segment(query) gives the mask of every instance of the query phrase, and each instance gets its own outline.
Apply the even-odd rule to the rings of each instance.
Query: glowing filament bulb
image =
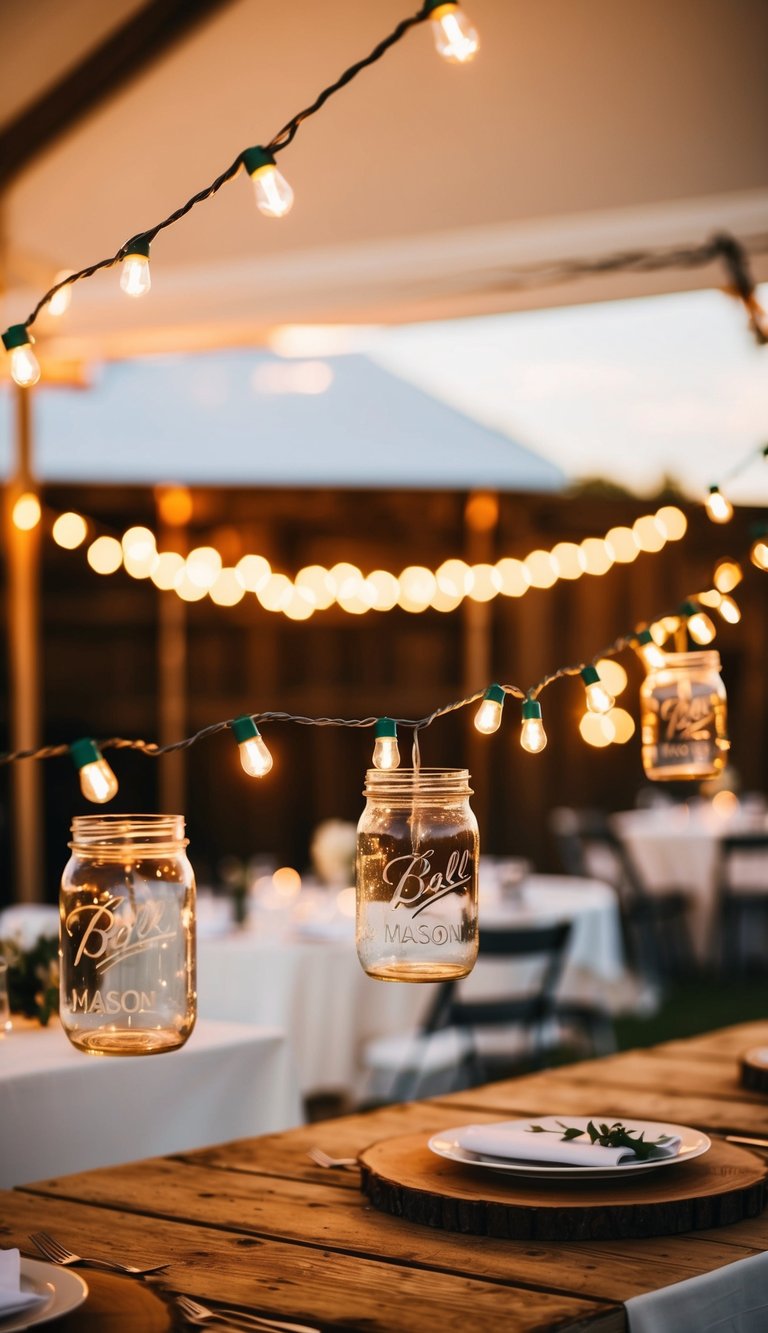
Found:
[[[2,336],[3,345],[10,354],[10,373],[15,383],[21,387],[31,387],[39,381],[41,372],[39,363],[32,347],[34,340],[25,325],[11,325]]]
[[[539,753],[546,747],[547,739],[542,720],[541,706],[536,699],[526,698],[522,706],[522,718],[521,741],[522,748],[531,753]]]
[[[243,155],[243,162],[253,181],[257,207],[261,213],[268,217],[281,218],[289,212],[294,202],[293,190],[276,166],[274,156],[266,150],[260,147],[246,149]]]
[[[247,774],[254,777],[264,777],[273,767],[273,758],[251,715],[242,715],[229,724],[238,744],[241,765]]]
[[[149,262],[150,247],[147,241],[140,237],[128,242],[122,264],[122,270],[120,280],[120,288],[127,294],[133,297],[140,297],[151,289],[151,278]]]
[[[436,48],[441,57],[450,63],[466,63],[473,59],[479,47],[479,35],[457,3],[442,3],[437,0],[430,12]]]
[[[741,619],[741,611],[735,599],[728,594],[722,595],[717,609],[722,618],[728,623],[733,624],[737,624]]]
[[[20,495],[13,506],[12,519],[15,527],[21,531],[30,531],[36,527],[41,517],[41,507],[37,495],[33,492],[25,492]]]
[[[636,636],[635,645],[639,655],[648,669],[662,669],[666,664],[666,657],[660,646],[655,641],[649,629],[642,629]]]
[[[607,714],[614,706],[615,700],[602,683],[599,674],[594,666],[588,665],[581,670],[581,676],[585,686],[587,708],[591,712],[599,714]]]
[[[399,749],[397,739],[397,729],[395,721],[386,717],[378,719],[375,726],[375,741],[373,755],[373,765],[380,770],[390,770],[398,768],[400,761]]]
[[[492,684],[486,691],[482,701],[475,717],[474,724],[477,730],[484,734],[491,734],[498,730],[502,719],[502,712],[505,695],[503,688],[496,684]]]
[[[685,602],[680,609],[680,613],[686,617],[688,631],[692,639],[698,644],[703,646],[712,642],[716,634],[715,626],[710,617],[692,602]]]
[[[705,501],[705,508],[709,517],[713,522],[722,524],[728,522],[733,516],[733,507],[729,500],[721,492],[717,484],[709,487],[709,493]]]
[[[72,284],[65,281],[74,275],[72,270],[63,270],[56,273],[54,285],[65,282],[53,295],[47,305],[47,313],[54,317],[62,317],[70,307],[72,296]]]
[[[755,540],[750,550],[750,558],[753,564],[758,568],[762,570],[768,570],[768,539],[765,535]]]
[[[78,769],[82,794],[90,801],[99,804],[107,803],[117,794],[118,782],[111,768],[104,759],[97,745],[90,738],[84,738],[70,744],[70,753],[76,768]]]

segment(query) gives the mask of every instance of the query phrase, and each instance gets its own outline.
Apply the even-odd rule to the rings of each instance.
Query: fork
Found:
[[[179,1309],[190,1321],[201,1324],[210,1320],[224,1324],[263,1330],[278,1330],[288,1333],[321,1333],[317,1328],[273,1319],[268,1316],[262,1317],[249,1312],[226,1307],[217,1307],[214,1311],[189,1297],[181,1295],[175,1298]]]
[[[45,1232],[35,1232],[28,1237],[45,1258],[61,1266],[69,1266],[79,1264],[85,1264],[135,1276],[142,1276],[158,1272],[168,1267],[168,1263],[143,1267],[125,1264],[114,1261],[78,1255],[67,1249]]]
[[[330,1169],[335,1168],[351,1170],[359,1167],[358,1159],[351,1157],[331,1157],[319,1147],[313,1147],[308,1150],[307,1155],[315,1164],[321,1167]]]

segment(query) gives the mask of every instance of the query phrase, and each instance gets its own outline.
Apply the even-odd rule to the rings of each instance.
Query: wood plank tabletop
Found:
[[[115,1333],[183,1327],[173,1296],[183,1292],[205,1303],[227,1303],[252,1312],[330,1330],[419,1333],[510,1330],[596,1330],[600,1333],[622,1333],[626,1326],[623,1302],[628,1298],[714,1269],[768,1249],[768,1214],[703,1232],[638,1240],[538,1243],[440,1231],[376,1211],[359,1191],[359,1172],[319,1169],[305,1154],[314,1144],[337,1156],[355,1156],[375,1142],[405,1134],[427,1134],[466,1122],[515,1116],[584,1113],[681,1121],[719,1135],[732,1132],[768,1135],[768,1098],[741,1088],[738,1058],[748,1047],[768,1043],[768,1023],[758,1023],[514,1079],[428,1101],[391,1107],[195,1152],[39,1182],[0,1194],[0,1243],[33,1255],[28,1234],[43,1228],[74,1250],[137,1263],[168,1260],[166,1272],[140,1282],[81,1269],[91,1290],[85,1306],[68,1317],[46,1325],[51,1330]]]

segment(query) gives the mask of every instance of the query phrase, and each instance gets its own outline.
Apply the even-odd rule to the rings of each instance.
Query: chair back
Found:
[[[720,890],[723,895],[751,895],[768,897],[768,832],[744,832],[725,836],[721,839],[719,847],[720,863]]]

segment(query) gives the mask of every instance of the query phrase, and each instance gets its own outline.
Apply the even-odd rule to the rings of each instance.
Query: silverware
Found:
[[[61,1266],[84,1264],[134,1276],[142,1276],[158,1272],[168,1267],[168,1263],[143,1267],[97,1258],[80,1256],[67,1249],[45,1232],[37,1232],[29,1236],[30,1240],[45,1258]]]
[[[732,1135],[725,1135],[725,1140],[734,1143],[744,1145],[764,1148],[768,1149],[768,1139],[756,1137],[751,1137]]]
[[[330,1156],[318,1147],[313,1147],[308,1150],[307,1155],[314,1163],[324,1168],[355,1169],[359,1168],[359,1163],[357,1159],[352,1157],[343,1157],[335,1158]]]
[[[213,1322],[234,1327],[284,1331],[284,1333],[321,1333],[317,1328],[279,1320],[228,1307],[218,1306],[214,1309],[205,1306],[189,1297],[181,1295],[175,1299],[180,1310],[190,1322],[201,1324]]]

